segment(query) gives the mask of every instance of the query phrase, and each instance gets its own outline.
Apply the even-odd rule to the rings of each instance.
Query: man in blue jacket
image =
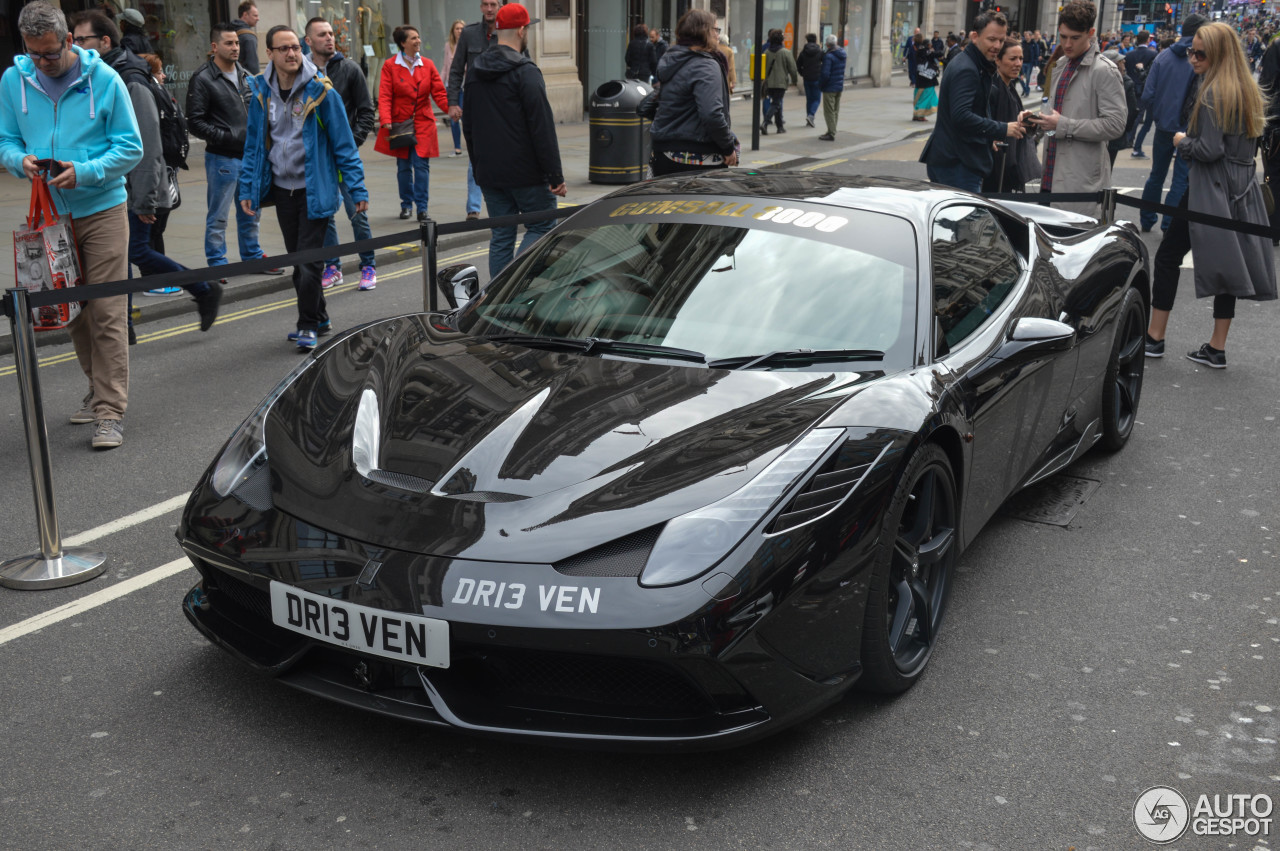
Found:
[[[1135,46],[1125,58],[1126,73],[1132,79],[1136,94],[1141,98],[1148,73],[1158,54],[1157,50],[1150,45],[1150,34],[1144,29],[1137,33]],[[1152,118],[1149,110],[1145,109],[1140,101],[1138,123],[1142,127],[1135,132],[1133,151],[1130,156],[1134,158],[1147,158],[1142,149],[1142,144],[1152,125]]]
[[[49,184],[59,213],[71,215],[88,285],[126,279],[128,238],[126,175],[140,162],[144,151],[126,85],[95,51],[75,47],[62,11],[41,0],[23,6],[17,23],[25,48],[0,80],[0,163],[14,175],[35,179],[41,170],[36,161],[53,159],[57,166],[49,171]],[[91,410],[95,426],[90,445],[99,450],[121,445],[129,379],[126,295],[90,300],[68,327],[80,365],[91,384],[80,413]]]
[[[937,122],[920,158],[926,165],[930,181],[973,192],[980,191],[982,181],[993,165],[993,142],[1008,138],[1021,139],[1026,134],[1021,119],[1006,123],[993,120],[989,114],[989,96],[996,74],[995,62],[1007,34],[1007,21],[1001,12],[991,11],[977,14],[967,46],[948,63],[940,85]]]
[[[243,211],[253,216],[263,201],[272,199],[288,253],[322,246],[330,219],[339,208],[339,174],[355,202],[355,212],[365,212],[369,203],[362,168],[342,99],[301,50],[297,33],[285,26],[275,26],[266,34],[265,45],[270,60],[265,73],[248,79],[251,92],[244,157],[238,195]],[[329,332],[330,323],[321,286],[321,259],[294,266],[293,278],[298,308],[296,330],[287,336],[302,352],[316,348],[318,336]]]
[[[824,53],[818,82],[822,93],[823,111],[827,132],[817,138],[826,141],[834,141],[847,61],[846,51],[838,45],[838,40],[834,34],[828,34],[824,40]]]
[[[1142,106],[1150,112],[1156,127],[1153,144],[1151,171],[1142,194],[1142,199],[1159,203],[1171,159],[1174,163],[1172,182],[1164,203],[1175,207],[1187,190],[1189,162],[1181,157],[1174,157],[1173,137],[1176,132],[1185,132],[1187,127],[1182,115],[1183,101],[1194,74],[1187,57],[1194,35],[1207,20],[1200,14],[1191,14],[1184,21],[1180,40],[1158,55],[1151,64],[1140,99]],[[1140,214],[1141,230],[1148,233],[1156,222],[1157,214],[1143,210]],[[1167,231],[1171,217],[1164,215],[1160,229]]]

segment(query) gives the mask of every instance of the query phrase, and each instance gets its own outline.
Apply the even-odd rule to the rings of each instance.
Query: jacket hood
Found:
[[[842,47],[838,46],[827,52],[840,58],[841,59],[847,59],[847,51]]]
[[[125,71],[140,71],[150,77],[150,66],[136,54],[127,48],[119,47],[112,50],[102,56],[102,60],[122,76]]]
[[[657,73],[660,82],[665,83],[669,82],[683,65],[699,56],[699,53],[683,45],[676,45],[665,52],[659,62]]]
[[[94,77],[101,67],[105,67],[98,52],[93,49],[85,49],[73,44],[71,49],[79,54],[81,65],[80,81],[87,81],[90,95],[88,118],[93,119],[96,115],[96,100],[94,96]],[[36,77],[34,62],[24,53],[19,53],[14,60],[14,64],[23,78],[21,86],[21,108],[24,114],[28,112],[27,97],[28,99],[27,86],[42,90]],[[73,82],[72,87],[77,84]]]
[[[530,58],[504,45],[496,44],[479,54],[470,64],[470,70],[478,79],[493,80],[521,65],[533,62]]]
[[[769,42],[766,48],[771,52],[776,52],[783,48],[783,43],[779,42],[777,43]]]
[[[1173,54],[1181,58],[1186,59],[1194,37],[1187,37],[1179,40],[1170,46],[1169,49]]]
[[[299,92],[317,75],[317,67],[308,55],[303,55],[300,70],[291,88],[291,92]],[[263,77],[274,94],[280,94],[276,71],[274,63],[268,63],[267,70],[263,73]]]
[[[410,316],[376,324],[334,345],[280,397],[267,420],[266,436],[275,507],[307,523],[367,540],[371,529],[385,530],[374,544],[436,555],[507,559],[515,546],[525,561],[554,562],[609,536],[644,529],[716,500],[741,487],[786,447],[881,373],[732,371],[553,352],[499,344],[429,326],[425,317]]]

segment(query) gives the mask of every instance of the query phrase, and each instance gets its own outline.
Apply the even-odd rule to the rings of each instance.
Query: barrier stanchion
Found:
[[[31,590],[68,586],[89,580],[104,572],[106,559],[103,553],[84,548],[64,549],[61,544],[53,486],[46,428],[39,389],[38,368],[28,295],[24,288],[7,290],[6,303],[10,321],[23,418],[27,441],[40,543],[40,553],[0,561],[0,585],[16,589]]]
[[[1105,225],[1113,224],[1116,220],[1116,213],[1117,197],[1119,193],[1117,189],[1113,187],[1109,187],[1102,190],[1102,204],[1101,223]]]
[[[423,245],[422,251],[424,311],[431,313],[438,312],[438,298],[436,278],[437,271],[438,227],[434,220],[428,218],[420,223],[420,238]]]

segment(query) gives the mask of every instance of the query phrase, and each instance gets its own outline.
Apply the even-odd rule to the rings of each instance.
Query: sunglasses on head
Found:
[[[1198,49],[1189,49],[1188,55],[1200,61],[1207,61],[1208,56],[1206,51]]]

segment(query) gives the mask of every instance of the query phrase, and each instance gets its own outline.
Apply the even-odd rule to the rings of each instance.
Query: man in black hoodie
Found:
[[[819,81],[824,57],[823,49],[818,45],[817,35],[809,32],[806,36],[806,43],[796,59],[798,70],[803,81],[806,104],[806,125],[814,128],[816,113],[822,102],[822,93]]]
[[[476,182],[481,188],[490,217],[556,209],[555,196],[567,195],[552,114],[541,72],[525,53],[528,27],[537,22],[520,3],[509,3],[496,12],[497,44],[472,58],[464,88],[462,122]],[[491,279],[512,260],[517,226],[492,229],[489,262]],[[527,225],[520,253],[555,225],[553,220]]]

